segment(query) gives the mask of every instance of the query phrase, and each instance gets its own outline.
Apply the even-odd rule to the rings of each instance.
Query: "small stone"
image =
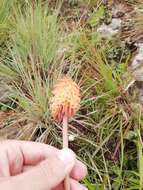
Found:
[[[98,31],[102,36],[102,37],[106,38],[110,38],[109,39],[113,36],[115,35],[120,31],[122,22],[121,19],[115,18],[113,18],[111,23],[109,25],[103,24],[97,29],[97,33]]]
[[[131,68],[133,76],[134,77],[136,81],[143,81],[143,43],[139,43],[135,45],[138,47],[138,51],[131,64]]]
[[[79,136],[76,134],[72,134],[70,135],[69,136],[69,141],[72,142]]]
[[[106,38],[110,38],[118,33],[118,30],[114,30],[108,25],[103,24],[97,29],[97,33],[98,31],[102,36],[102,37]]]
[[[114,30],[122,28],[121,27],[121,23],[122,23],[121,19],[117,18],[113,18],[111,24],[109,26]]]

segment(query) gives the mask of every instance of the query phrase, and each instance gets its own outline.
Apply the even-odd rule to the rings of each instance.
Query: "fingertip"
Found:
[[[77,160],[75,165],[71,172],[70,176],[75,179],[79,181],[80,180],[81,180],[86,176],[88,172],[87,173],[87,168],[85,164],[84,164],[80,161]]]
[[[76,160],[76,156],[74,152],[70,149],[64,149],[60,150],[58,154],[58,158],[63,162],[66,168],[66,171],[69,172],[71,171],[75,164]]]

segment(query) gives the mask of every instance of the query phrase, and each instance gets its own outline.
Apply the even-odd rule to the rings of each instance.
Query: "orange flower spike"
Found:
[[[63,119],[64,115],[65,115],[69,118],[73,117],[74,115],[78,110],[80,106],[80,89],[78,85],[69,77],[66,76],[64,77],[58,81],[58,82],[55,86],[52,92],[53,96],[51,99],[51,102],[50,107],[51,113],[53,117],[56,121],[61,122]]]

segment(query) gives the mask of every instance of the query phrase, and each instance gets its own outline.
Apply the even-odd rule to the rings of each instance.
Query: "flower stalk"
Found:
[[[68,148],[68,116],[67,118],[66,113],[63,118],[63,130],[62,128],[63,132],[63,148]],[[70,190],[70,180],[69,175],[67,175],[64,181],[64,186],[65,190]]]

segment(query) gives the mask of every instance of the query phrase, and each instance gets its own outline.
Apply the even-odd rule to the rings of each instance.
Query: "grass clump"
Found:
[[[42,6],[41,3],[34,3],[34,8],[32,4],[25,4],[22,11],[19,6],[18,6],[13,9],[12,22],[13,20],[14,28],[15,32],[11,36],[11,41],[7,43],[7,48],[9,52],[9,56],[0,64],[0,74],[3,78],[3,81],[11,93],[9,99],[17,104],[17,109],[22,111],[26,119],[35,123],[42,122],[48,122],[49,114],[48,109],[49,105],[48,101],[50,92],[49,89],[54,79],[60,75],[60,63],[58,51],[60,47],[59,44],[62,39],[58,26],[57,18],[57,14],[56,10],[52,15],[47,6]]]

